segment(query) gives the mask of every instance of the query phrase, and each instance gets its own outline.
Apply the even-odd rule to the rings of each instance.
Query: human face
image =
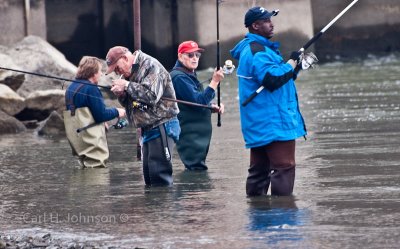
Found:
[[[97,85],[101,77],[102,73],[102,65],[100,64],[98,64],[98,70],[93,76],[88,79],[91,82]]]
[[[260,35],[268,39],[272,38],[274,34],[273,29],[274,31],[274,26],[270,18],[267,18],[269,19],[258,20],[252,24],[252,26],[256,34]]]
[[[102,74],[102,68],[101,70],[102,65],[100,64],[99,63],[99,68],[97,72],[93,77],[93,80],[95,84],[99,84],[98,83]]]
[[[123,75],[125,77],[129,77],[130,73],[131,73],[130,69],[131,65],[129,65],[128,60],[126,56],[122,56],[116,63],[116,65],[114,69],[114,72],[119,75]]]
[[[182,53],[178,55],[179,59],[186,68],[193,71],[198,67],[198,65],[201,54],[200,52],[196,51],[197,52],[186,53]]]

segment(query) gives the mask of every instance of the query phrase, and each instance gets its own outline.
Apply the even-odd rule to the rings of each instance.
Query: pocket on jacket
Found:
[[[280,106],[279,112],[280,112],[282,123],[282,128],[286,130],[296,129],[299,123],[298,120],[298,115],[299,115],[298,111],[297,104],[296,102],[290,102],[286,105]]]

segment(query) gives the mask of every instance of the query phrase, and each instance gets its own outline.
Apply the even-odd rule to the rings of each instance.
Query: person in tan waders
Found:
[[[95,57],[85,56],[80,61],[75,79],[67,89],[65,94],[66,110],[63,114],[67,138],[71,147],[73,155],[78,157],[79,164],[83,167],[93,168],[96,167],[106,167],[106,161],[109,157],[109,152],[106,135],[106,122],[115,118],[121,118],[125,116],[125,109],[121,108],[108,108],[104,103],[103,97],[97,85],[102,73],[102,65],[101,60]],[[78,132],[79,128],[82,131]]]

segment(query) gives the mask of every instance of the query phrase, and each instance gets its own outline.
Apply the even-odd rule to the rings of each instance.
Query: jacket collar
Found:
[[[251,33],[247,33],[245,37],[253,41],[255,41],[260,44],[266,46],[275,51],[279,50],[280,44],[279,42],[273,42],[266,38],[257,34]]]
[[[183,72],[192,76],[196,77],[196,72],[194,71],[189,70],[178,60],[177,60],[174,67],[173,66],[173,70],[178,70],[183,71]]]

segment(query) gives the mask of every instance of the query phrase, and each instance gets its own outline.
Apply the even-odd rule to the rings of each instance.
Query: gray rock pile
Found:
[[[65,89],[71,82],[27,74],[4,69],[0,69],[0,134],[13,133],[18,133],[30,129],[35,128],[39,135],[64,135],[65,133],[62,117],[62,112],[65,108]],[[0,46],[0,67],[5,68],[12,69],[68,79],[73,79],[78,68],[68,61],[64,55],[44,40],[39,37],[33,36],[27,36],[24,39],[10,47]],[[111,76],[103,76],[98,84],[106,85],[111,82]],[[113,97],[106,93],[105,97]]]

